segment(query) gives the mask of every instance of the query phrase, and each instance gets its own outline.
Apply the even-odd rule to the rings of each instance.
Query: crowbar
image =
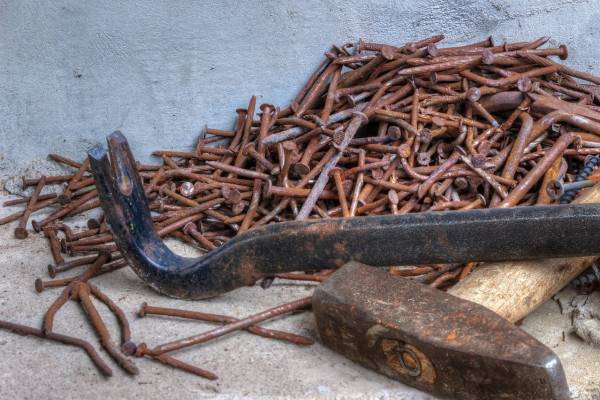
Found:
[[[476,304],[401,278],[391,278],[385,273],[356,263],[378,266],[513,260],[600,255],[600,246],[594,235],[600,227],[600,204],[541,206],[353,218],[345,218],[272,224],[243,233],[201,258],[185,258],[172,253],[155,232],[142,184],[126,139],[119,131],[108,136],[108,152],[98,144],[87,153],[107,222],[119,248],[136,273],[153,288],[172,297],[198,299],[213,297],[239,287],[253,284],[259,279],[282,272],[309,271],[345,266],[315,292],[313,304],[322,341],[352,359],[394,378],[437,394],[467,399],[484,398],[568,398],[568,389],[560,361],[549,349],[496,314]]]

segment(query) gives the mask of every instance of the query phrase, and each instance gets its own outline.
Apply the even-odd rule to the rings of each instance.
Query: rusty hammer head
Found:
[[[437,395],[460,399],[569,399],[569,392],[567,382],[559,359],[550,349],[508,321],[484,307],[401,277],[395,277],[382,270],[354,262],[345,265],[315,290],[312,306],[321,339],[325,345],[354,361],[391,378]]]

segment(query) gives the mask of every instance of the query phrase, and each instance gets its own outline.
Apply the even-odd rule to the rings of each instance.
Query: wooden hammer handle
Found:
[[[485,263],[474,270],[471,274],[451,288],[448,293],[484,306],[512,322],[516,322],[522,319],[550,298],[559,291],[574,278],[583,272],[597,257],[588,257],[544,259],[528,261],[514,261]],[[580,195],[573,203],[600,203],[600,183]]]

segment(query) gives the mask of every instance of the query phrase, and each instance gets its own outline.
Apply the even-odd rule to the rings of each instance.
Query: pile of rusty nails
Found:
[[[442,34],[400,46],[363,42],[332,47],[289,106],[281,109],[263,103],[258,114],[254,96],[246,109],[239,109],[233,130],[206,128],[193,151],[158,150],[152,154],[162,158],[162,165],[138,165],[154,217],[155,227],[160,237],[173,237],[209,253],[239,233],[269,223],[311,218],[356,217],[378,214],[396,214],[557,203],[564,190],[572,192],[600,180],[600,174],[588,173],[584,183],[572,183],[588,157],[600,154],[600,78],[560,64],[550,57],[567,58],[567,47],[540,48],[550,40],[546,36],[533,41],[496,45],[490,39],[458,47],[439,47]],[[25,239],[28,219],[36,211],[55,208],[45,219],[32,221],[32,227],[47,236],[55,264],[47,266],[50,277],[87,265],[85,272],[66,278],[34,282],[37,290],[66,287],[45,315],[42,329],[1,322],[2,328],[82,347],[106,376],[111,372],[89,343],[52,332],[54,313],[70,298],[80,301],[108,354],[130,374],[138,370],[125,355],[145,356],[212,380],[216,375],[172,358],[166,352],[188,346],[183,342],[172,342],[152,348],[130,342],[129,326],[122,310],[88,280],[126,266],[102,217],[88,220],[88,229],[76,233],[64,221],[100,205],[87,159],[80,163],[51,153],[50,159],[75,169],[72,174],[23,180],[24,187],[35,186],[32,196],[4,203],[7,207],[25,203],[25,209],[0,219],[0,224],[19,220],[14,236]],[[309,297],[240,320],[227,316],[143,306],[139,315],[158,314],[216,322],[225,325],[195,337],[194,343],[201,343],[238,329],[299,344],[311,344],[311,339],[254,325],[268,318],[309,307]],[[443,289],[468,275],[477,264],[390,267],[390,272]],[[121,323],[122,347],[116,346],[89,298],[91,294],[107,305]],[[276,278],[323,282],[332,271],[281,274],[262,282],[265,288]],[[46,185],[63,185],[62,191],[41,195]],[[66,261],[63,253],[76,258]]]

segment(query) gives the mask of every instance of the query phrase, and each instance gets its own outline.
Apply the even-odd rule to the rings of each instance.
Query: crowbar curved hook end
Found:
[[[107,137],[108,153],[101,145],[97,145],[88,151],[88,157],[107,223],[117,245],[134,270],[145,282],[158,291],[171,297],[184,298],[203,298],[212,297],[241,285],[247,282],[239,282],[227,274],[226,269],[217,274],[208,270],[219,267],[213,263],[211,268],[210,256],[197,259],[181,257],[171,251],[163,242],[154,228],[148,203],[144,193],[143,186],[126,138],[121,132],[117,131]]]

